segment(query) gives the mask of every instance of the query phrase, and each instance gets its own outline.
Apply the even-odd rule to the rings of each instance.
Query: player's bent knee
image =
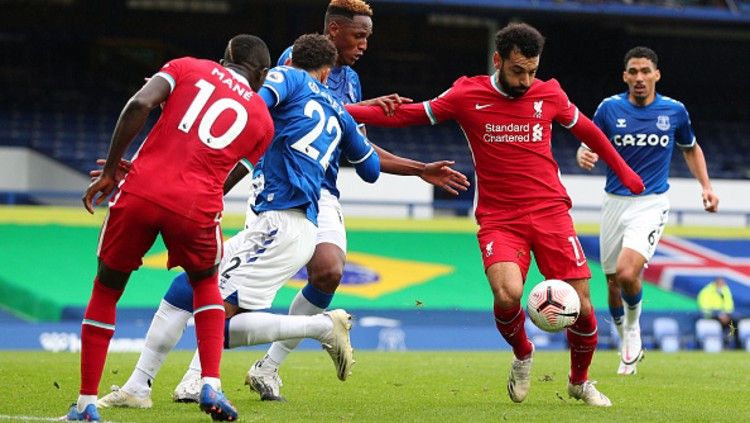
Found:
[[[319,272],[311,273],[309,275],[309,281],[314,287],[323,292],[330,293],[334,292],[339,286],[343,273],[342,269],[326,269]]]
[[[131,272],[124,272],[113,269],[108,266],[101,260],[99,260],[97,272],[97,278],[101,284],[109,288],[121,291],[124,290],[129,278]]]

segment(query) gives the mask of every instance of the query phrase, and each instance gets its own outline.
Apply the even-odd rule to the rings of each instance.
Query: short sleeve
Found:
[[[605,106],[606,101],[602,101],[599,105],[594,113],[592,120],[596,126],[600,128],[607,135],[606,124],[606,110],[607,106]]]
[[[275,102],[271,105],[274,107],[283,101],[291,92],[293,73],[289,72],[291,68],[284,66],[280,66],[274,68],[269,71],[261,90],[265,89],[270,90],[275,98]]]
[[[559,84],[555,79],[548,80],[552,85],[558,107],[556,111],[556,115],[552,118],[566,129],[572,128],[577,123],[579,116],[579,110],[570,100]]]
[[[343,134],[341,147],[345,157],[350,163],[355,164],[365,161],[374,151],[374,149],[366,138],[358,128],[357,124],[349,113],[345,112],[341,117],[345,128]]]
[[[177,83],[181,76],[184,70],[187,66],[186,63],[191,59],[189,58],[185,57],[172,60],[163,65],[159,72],[158,72],[152,77],[160,77],[164,79],[169,83],[170,87],[170,92],[173,92]]]
[[[678,115],[679,119],[679,125],[676,129],[675,134],[675,145],[682,148],[689,148],[694,146],[696,142],[696,139],[688,112],[684,105],[680,104]]]

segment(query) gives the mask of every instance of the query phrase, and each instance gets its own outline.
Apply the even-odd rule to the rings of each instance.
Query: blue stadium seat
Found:
[[[740,320],[738,324],[738,329],[737,327],[740,342],[741,346],[747,351],[750,352],[750,318],[745,318]]]
[[[678,321],[676,319],[669,317],[656,317],[653,322],[653,334],[656,345],[664,352],[677,352],[680,348],[680,333]]]
[[[713,353],[722,351],[723,347],[723,336],[721,324],[717,320],[702,318],[697,320],[695,326],[697,344],[702,347],[704,351]]]

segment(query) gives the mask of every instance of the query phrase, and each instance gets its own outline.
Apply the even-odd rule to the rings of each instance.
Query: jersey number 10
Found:
[[[248,120],[248,115],[247,111],[240,103],[233,99],[224,97],[217,100],[210,105],[203,116],[198,127],[198,134],[199,138],[204,144],[213,149],[222,149],[226,147],[234,141],[244,129]],[[201,111],[203,110],[215,89],[214,85],[200,78],[194,85],[199,88],[199,92],[193,100],[179,124],[177,129],[188,134]],[[224,134],[217,136],[211,135],[211,129],[218,118],[222,113],[229,109],[233,110],[236,114],[234,122]]]

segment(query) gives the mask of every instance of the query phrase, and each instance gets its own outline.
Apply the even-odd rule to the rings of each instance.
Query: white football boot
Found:
[[[632,326],[625,325],[621,342],[620,358],[621,360],[618,370],[618,374],[623,375],[633,375],[637,373],[636,365],[644,357],[644,351],[642,347],[642,343],[639,324]]]
[[[282,401],[286,400],[280,394],[280,388],[283,384],[278,372],[278,368],[272,367],[265,363],[266,356],[263,359],[256,361],[246,375],[245,380],[245,385],[249,385],[250,389],[260,394],[260,399],[264,401]]]
[[[350,342],[351,316],[345,310],[339,309],[329,311],[322,313],[332,319],[333,325],[331,332],[321,340],[321,345],[329,354],[335,365],[338,379],[344,382],[351,373],[351,369],[354,363],[353,356],[353,349]]]
[[[129,408],[150,408],[154,405],[149,395],[143,396],[138,396],[123,390],[118,385],[112,385],[110,393],[97,400],[96,406],[99,408],[122,407]]]
[[[199,402],[201,390],[203,385],[202,379],[199,373],[190,371],[190,374],[186,375],[180,383],[178,384],[173,392],[173,401],[178,402]]]
[[[531,380],[531,371],[534,349],[535,349],[534,344],[530,342],[532,347],[532,351],[528,358],[520,360],[514,356],[512,363],[508,380],[507,388],[509,396],[514,402],[520,403],[526,398],[530,390]]]
[[[570,397],[583,401],[588,405],[606,407],[612,406],[612,404],[608,397],[597,390],[595,386],[596,382],[594,381],[585,381],[584,383],[576,385],[569,382],[568,385],[568,392]]]

